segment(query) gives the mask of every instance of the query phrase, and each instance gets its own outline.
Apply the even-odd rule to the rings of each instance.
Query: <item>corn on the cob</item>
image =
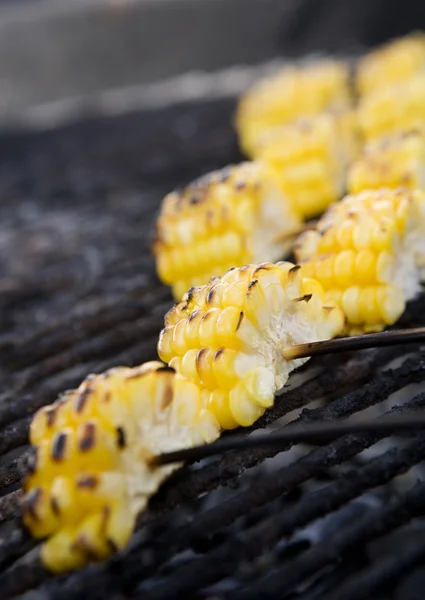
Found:
[[[168,195],[164,200],[157,224],[157,234],[153,249],[156,256],[158,275],[163,282],[172,286],[174,298],[178,301],[191,286],[207,283],[211,276],[224,274],[230,267],[246,264],[253,261],[278,260],[291,248],[291,239],[284,234],[297,234],[302,220],[294,210],[282,191],[279,177],[272,168],[260,162],[242,164],[215,172],[191,184],[181,193],[175,192]]]
[[[389,136],[396,133],[411,130],[423,131],[425,122],[425,73],[401,84],[378,90],[367,96],[359,103],[357,115],[360,131],[366,141],[375,140]]]
[[[365,147],[362,155],[351,167],[348,174],[348,192],[357,193],[363,190],[385,187],[393,188],[404,187],[411,189],[419,188],[425,190],[425,136],[423,132],[418,131],[402,132],[375,142],[371,142]]]
[[[355,132],[352,120],[346,114],[323,114],[309,119],[303,119],[277,128],[264,137],[256,152],[256,157],[271,165],[280,175],[282,187],[286,195],[305,219],[319,215],[333,202],[340,198],[345,188],[346,169],[355,150]]]
[[[350,334],[383,330],[385,326],[394,323],[404,310],[405,301],[414,297],[419,291],[419,267],[417,263],[418,253],[423,255],[424,247],[423,237],[425,197],[421,191],[410,192],[404,189],[392,190],[383,188],[375,191],[367,191],[351,196],[332,206],[319,221],[315,230],[302,234],[296,244],[295,254],[305,276],[316,278],[326,291],[325,298],[334,301],[342,308],[347,318],[346,332]]]
[[[392,41],[369,53],[359,61],[356,76],[357,89],[360,95],[365,95],[388,86],[408,80],[421,72],[425,71],[425,36],[421,33],[415,33]]]
[[[250,426],[274,403],[274,394],[284,386],[290,373],[308,359],[285,361],[281,351],[288,345],[332,338],[342,330],[344,322],[342,311],[332,302],[323,303],[323,290],[316,281],[301,277],[299,268],[287,262],[273,264],[248,265],[238,269],[232,269],[223,276],[214,278],[207,285],[191,289],[167,315],[158,346],[159,356],[181,374],[201,387],[204,404],[215,416],[223,429],[230,429],[239,425]]]
[[[147,461],[156,454],[215,440],[219,434],[218,423],[212,414],[201,405],[201,391],[192,383],[174,374],[173,370],[156,361],[136,368],[117,368],[104,374],[87,378],[78,389],[68,393],[51,406],[41,409],[33,419],[30,431],[30,441],[35,447],[35,458],[30,462],[24,487],[23,516],[25,524],[35,538],[49,537],[42,547],[42,559],[45,566],[56,572],[77,568],[91,561],[103,559],[127,545],[139,513],[162,482],[179,465],[171,465],[153,468]]]
[[[246,155],[251,157],[255,155],[255,150],[263,135],[277,126],[291,122],[301,117],[316,115],[328,110],[349,108],[351,102],[349,84],[349,69],[344,63],[332,60],[325,60],[317,62],[285,68],[273,76],[259,82],[241,98],[236,115],[236,126],[241,146]]]

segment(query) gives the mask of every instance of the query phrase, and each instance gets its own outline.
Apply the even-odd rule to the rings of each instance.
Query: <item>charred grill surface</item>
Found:
[[[164,313],[172,304],[170,293],[157,280],[148,246],[156,213],[164,193],[210,170],[240,160],[230,123],[235,103],[229,99],[71,125],[47,133],[3,135],[0,141],[0,444],[0,590],[4,599],[38,589],[37,599],[216,598],[326,598],[332,590],[332,598],[398,598],[398,590],[403,589],[403,599],[409,598],[409,577],[425,557],[424,500],[425,486],[421,464],[425,457],[425,437],[421,434],[403,435],[395,445],[379,435],[350,435],[317,447],[274,447],[245,450],[182,469],[164,486],[143,515],[131,547],[113,561],[67,576],[55,577],[45,573],[39,562],[37,545],[21,530],[19,518],[20,475],[31,456],[26,445],[28,424],[34,411],[83,379],[89,373],[120,364],[132,365],[155,358],[155,348]],[[380,413],[424,408],[425,352],[413,346],[366,351],[312,360],[255,428],[268,426],[279,419],[306,422],[344,418],[366,409]],[[402,321],[404,326],[425,325],[423,296],[410,305]],[[404,534],[402,557],[392,538]],[[284,417],[295,409],[303,409],[301,413]]]

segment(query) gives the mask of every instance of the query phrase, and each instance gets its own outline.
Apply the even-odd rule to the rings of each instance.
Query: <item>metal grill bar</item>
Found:
[[[212,168],[239,159],[228,123],[234,102],[220,101],[199,106],[181,107],[147,115],[118,120],[81,129],[76,127],[33,138],[0,142],[0,154],[17,168],[18,180],[10,185],[13,191],[4,190],[4,171],[0,176],[0,216],[8,228],[18,231],[14,194],[19,199],[24,194],[19,186],[19,170],[24,163],[39,205],[48,217],[59,207],[66,206],[75,232],[78,251],[65,247],[58,258],[40,254],[37,277],[8,276],[8,289],[0,316],[5,329],[0,339],[0,360],[3,389],[0,400],[0,455],[26,443],[29,416],[39,407],[54,400],[58,393],[77,384],[91,370],[99,371],[120,363],[135,364],[154,357],[157,334],[171,300],[168,291],[159,285],[153,273],[153,262],[139,242],[146,233],[161,196],[175,185]],[[347,436],[317,448],[287,466],[259,475],[261,485],[252,486],[207,510],[196,512],[195,501],[199,496],[222,485],[237,483],[243,472],[289,447],[239,452],[193,470],[184,468],[163,487],[143,516],[132,548],[111,562],[59,579],[43,572],[35,543],[20,532],[18,520],[7,523],[7,534],[0,534],[0,587],[4,598],[38,587],[46,600],[118,597],[125,598],[140,594],[171,598],[176,585],[195,592],[231,572],[230,565],[247,565],[260,575],[255,562],[260,553],[274,565],[274,548],[281,537],[340,507],[375,486],[385,484],[424,458],[424,436],[410,438],[406,446],[388,451],[365,466],[351,465],[351,471],[315,493],[304,493],[295,505],[287,498],[284,513],[270,504],[333,467],[350,460],[384,436],[380,435]],[[326,399],[328,405],[301,413],[299,423],[343,418],[387,399],[389,395],[425,378],[425,355],[405,346],[313,361],[304,371],[307,379],[315,368],[320,372],[294,390],[290,388],[252,429],[263,427],[296,408],[308,405],[312,399]],[[332,536],[333,551],[321,558],[319,544],[286,564],[276,577],[292,569],[293,584],[321,571],[323,563],[332,565],[336,556],[352,547],[364,548],[368,540],[394,528],[420,512],[415,489],[388,504],[383,513],[365,515],[379,523],[369,533],[366,517],[343,529],[349,534],[347,548],[336,534]],[[391,568],[380,562],[362,572],[357,571],[365,590],[378,589],[386,580]],[[398,326],[424,325],[423,296],[409,306]],[[0,465],[0,486],[3,494],[19,480],[18,461]],[[20,491],[0,497],[0,522],[14,518]],[[80,258],[92,242],[101,250],[100,264],[94,269]],[[168,561],[189,548],[199,553],[184,567],[169,567]],[[45,323],[34,328],[27,306],[47,310]],[[183,118],[194,124],[195,134],[186,141],[177,134]],[[90,185],[80,191],[74,172],[82,168],[89,174]],[[376,376],[391,360],[411,354],[401,366]],[[97,221],[108,213],[119,226],[112,232],[107,221],[97,230]],[[413,565],[422,551],[418,540],[405,564]],[[423,394],[396,410],[424,406]],[[173,520],[175,507],[190,519],[189,525]],[[346,581],[347,594],[355,594],[355,579]],[[47,291],[38,281],[51,276],[53,282]],[[25,225],[20,240],[32,235],[32,229]],[[71,287],[59,274],[70,271]],[[139,202],[127,199],[137,189]],[[257,589],[263,597],[263,580],[259,580]],[[287,576],[276,585],[287,585]],[[252,510],[261,509],[259,518]]]
[[[383,559],[375,566],[366,569],[350,579],[330,594],[326,596],[326,600],[340,600],[342,597],[345,600],[356,600],[359,598],[365,599],[371,597],[374,592],[383,584],[387,587],[398,580],[401,576],[405,576],[418,565],[423,563],[425,556],[425,536],[421,536],[419,540],[416,540],[403,546],[402,552],[399,552]]]
[[[405,523],[415,516],[424,515],[425,511],[425,505],[423,501],[425,490],[425,483],[418,483],[414,488],[396,498],[392,499],[386,507],[372,510],[364,518],[357,520],[353,526],[344,528],[335,535],[325,541],[318,544],[294,560],[290,565],[284,566],[276,573],[267,578],[261,580],[246,590],[234,593],[231,597],[235,600],[251,600],[260,596],[265,599],[276,598],[276,594],[280,594],[290,589],[327,565],[338,562],[343,554],[361,544],[380,536]],[[161,597],[151,593],[144,596],[150,600]]]

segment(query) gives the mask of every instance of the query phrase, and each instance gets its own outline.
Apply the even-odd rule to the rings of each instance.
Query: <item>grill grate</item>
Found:
[[[391,597],[425,556],[425,532],[423,525],[425,483],[419,466],[425,456],[425,435],[402,436],[394,446],[382,434],[350,435],[308,451],[300,446],[249,449],[182,469],[161,489],[142,518],[130,549],[112,561],[68,576],[54,577],[45,573],[39,564],[37,546],[19,529],[19,467],[26,454],[27,426],[33,412],[94,370],[99,371],[120,363],[133,364],[154,358],[157,335],[172,298],[156,279],[146,240],[160,200],[168,190],[206,171],[239,159],[229,121],[234,106],[231,100],[218,100],[66,127],[46,133],[4,136],[0,141],[0,271],[3,281],[0,287],[0,370],[3,386],[0,395],[0,584],[4,599],[37,588],[38,599],[215,598],[325,598],[331,589],[334,598],[375,598],[382,589]],[[425,375],[425,353],[406,346],[314,359],[292,381],[281,400],[251,429],[296,420],[306,422],[344,418],[364,410],[383,412],[425,408],[425,393],[418,389]],[[422,297],[411,304],[403,319],[404,326],[425,325]],[[401,557],[389,538],[405,528],[409,535]],[[388,545],[388,553],[372,555],[371,545],[379,540]],[[309,405],[312,399],[323,401],[294,417],[290,412]],[[368,449],[377,451],[370,460],[362,452]],[[400,403],[396,407],[386,401],[391,395]]]

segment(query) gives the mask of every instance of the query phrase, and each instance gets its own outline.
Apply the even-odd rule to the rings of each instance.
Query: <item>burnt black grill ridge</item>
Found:
[[[384,583],[386,587],[396,582],[401,578],[405,579],[415,567],[423,564],[425,557],[425,535],[421,535],[419,538],[403,546],[402,552],[398,552],[384,558],[374,565],[349,578],[345,583],[338,587],[330,594],[326,595],[326,600],[353,600],[373,598],[376,590],[380,588]],[[421,597],[416,594],[415,598]]]

